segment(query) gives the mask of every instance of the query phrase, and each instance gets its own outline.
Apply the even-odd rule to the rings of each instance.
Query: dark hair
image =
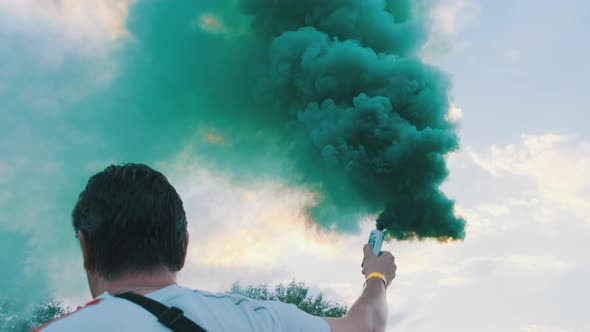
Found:
[[[72,213],[74,230],[83,232],[87,240],[90,267],[106,278],[113,278],[124,272],[142,272],[164,267],[174,271],[180,270],[186,245],[186,229],[187,223],[182,201],[176,191],[163,174],[143,164],[128,164],[120,166],[112,165],[90,178],[84,191],[80,193],[78,201]]]

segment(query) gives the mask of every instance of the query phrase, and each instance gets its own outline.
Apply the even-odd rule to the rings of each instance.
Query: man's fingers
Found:
[[[373,256],[374,257],[373,249],[372,248],[369,244],[365,244],[363,248],[364,255],[365,257],[369,256],[369,257]]]
[[[380,256],[384,257],[391,258],[394,260],[395,260],[395,258],[391,252],[387,251],[382,251]]]

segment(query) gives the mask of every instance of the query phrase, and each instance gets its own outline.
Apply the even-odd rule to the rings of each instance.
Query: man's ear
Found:
[[[92,270],[92,265],[88,248],[87,239],[86,235],[81,230],[77,230],[77,238],[79,239],[80,245],[82,251],[84,270],[88,271]]]
[[[187,230],[186,234],[186,238],[184,250],[181,262],[179,269],[179,270],[183,268],[185,264],[187,253],[189,241],[189,234]]]

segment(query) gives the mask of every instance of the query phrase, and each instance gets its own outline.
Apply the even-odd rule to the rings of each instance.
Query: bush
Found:
[[[280,301],[285,303],[294,304],[302,310],[312,315],[324,317],[341,317],[345,315],[347,311],[347,307],[342,305],[325,300],[322,292],[315,296],[309,295],[309,287],[302,282],[297,282],[293,280],[286,285],[280,284],[274,287],[274,290],[269,289],[268,285],[262,284],[255,286],[248,286],[244,288],[240,286],[239,282],[235,282],[228,293],[238,294],[250,298],[258,300],[267,300]]]

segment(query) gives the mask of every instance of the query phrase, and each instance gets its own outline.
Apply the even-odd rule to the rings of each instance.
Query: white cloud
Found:
[[[450,287],[455,287],[468,285],[473,283],[475,281],[471,278],[462,276],[449,276],[438,280],[438,285]]]
[[[548,255],[544,256],[526,255],[511,255],[505,258],[505,263],[521,269],[540,271],[550,271],[561,272],[569,270],[574,267],[574,263],[568,261],[561,258]]]
[[[465,32],[479,21],[480,12],[479,1],[457,0],[445,0],[441,1],[437,1],[429,10],[427,19],[430,24],[429,37],[422,54],[427,57],[439,53],[445,53],[454,48],[459,48],[468,46],[469,42],[465,37]]]
[[[523,134],[521,143],[499,147],[495,145],[486,153],[480,153],[470,150],[470,155],[473,162],[484,170],[497,177],[514,176],[525,178],[532,180],[540,197],[576,215],[590,224],[590,150],[588,142],[580,141],[572,137],[549,134],[535,136]]]
[[[454,103],[451,103],[448,111],[446,115],[445,114],[445,119],[452,122],[457,122],[463,117],[463,113],[461,109],[457,107]]]
[[[31,45],[30,52],[36,52],[37,60],[41,62],[44,66],[52,68],[61,66],[67,57],[71,55],[89,57],[103,56],[109,52],[115,40],[126,35],[125,24],[129,6],[132,0],[104,0],[88,1],[66,0],[44,0],[40,1],[28,0],[0,0],[0,14],[4,21],[3,28],[30,39],[37,39],[36,43]]]
[[[0,0],[0,36],[3,40],[0,44],[0,98],[7,100],[7,109],[0,117],[0,122],[21,121],[20,116],[8,117],[23,111],[33,113],[56,114],[66,109],[65,105],[80,100],[100,87],[110,82],[117,72],[117,65],[110,55],[126,40],[125,23],[128,7],[132,0],[105,0],[87,1],[65,0]]]
[[[467,207],[461,204],[457,204],[456,208],[459,214],[468,221],[466,232],[469,239],[478,239],[481,237],[488,237],[494,234],[514,231],[519,225],[508,218],[514,213],[514,211],[508,202],[491,202],[489,203],[483,203],[473,207]]]
[[[477,208],[478,211],[483,212],[494,217],[503,217],[509,214],[510,212],[510,208],[503,204],[499,204],[487,203],[479,206]]]
[[[516,268],[525,271],[550,273],[551,272],[559,273],[568,271],[574,268],[575,264],[570,259],[551,255],[531,255],[511,254],[513,255],[499,256],[489,256],[471,257],[462,262],[466,266],[485,263],[486,264],[493,264],[501,268],[505,268],[512,271]]]
[[[521,329],[520,331],[523,332],[567,332],[567,330],[563,328],[557,327],[544,326],[542,325],[533,324],[528,326]]]
[[[466,26],[473,18],[473,14],[470,14],[469,8],[469,2],[465,0],[455,0],[451,1],[441,1],[431,8],[430,16],[438,32],[444,35],[455,35],[463,32]]]
[[[508,62],[515,63],[520,61],[521,59],[521,52],[519,49],[515,48],[507,48],[504,52],[504,57]]]
[[[314,278],[313,273],[298,274],[297,264],[318,264],[327,260],[338,260],[343,239],[339,235],[311,224],[304,211],[313,201],[313,195],[306,189],[288,187],[276,181],[262,180],[251,183],[240,183],[232,181],[231,177],[193,165],[201,164],[189,154],[184,154],[175,163],[161,165],[174,183],[178,183],[177,189],[183,198],[189,221],[189,232],[194,235],[190,244],[187,270],[192,271],[183,275],[198,273],[193,267],[218,271],[226,269],[258,272],[264,276],[266,271],[279,270],[272,280],[261,280],[267,282],[275,282],[305,275]],[[235,274],[230,274],[225,281],[225,286],[220,285],[218,278],[212,286],[218,290],[222,287],[228,288],[233,281],[241,279]],[[342,282],[336,279],[329,282],[341,288]],[[288,260],[292,265],[284,263]]]

